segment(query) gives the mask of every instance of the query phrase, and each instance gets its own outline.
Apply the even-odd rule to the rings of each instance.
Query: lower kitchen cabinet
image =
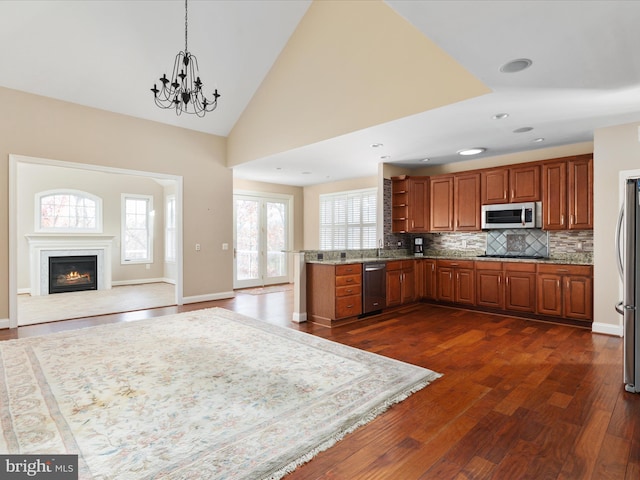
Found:
[[[499,309],[504,309],[504,281],[503,264],[500,262],[495,262],[476,262],[476,305],[484,307]]]
[[[537,284],[537,313],[544,315],[550,315],[567,319],[592,320],[593,301],[592,266],[558,265],[538,265]]]
[[[430,259],[419,259],[415,261],[415,275],[416,295],[418,299],[436,300],[437,298],[436,260]]]
[[[440,301],[457,303],[467,305],[475,305],[475,288],[474,261],[468,260],[437,260],[437,284],[438,300]]]
[[[511,311],[532,313],[536,313],[536,264],[532,263],[514,263],[504,263],[505,287],[505,309]]]
[[[396,261],[391,261],[387,262],[386,271],[386,280],[387,296],[386,294],[387,307],[391,307],[413,302],[416,300],[415,260],[400,260]]]
[[[335,265],[331,264],[320,264],[308,263],[307,268],[307,313],[310,320],[330,327],[334,321],[359,316],[362,312],[362,267],[361,263]]]

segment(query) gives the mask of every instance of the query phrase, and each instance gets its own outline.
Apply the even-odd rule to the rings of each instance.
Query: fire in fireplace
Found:
[[[49,294],[77,291],[90,290],[97,290],[97,255],[84,255],[82,256],[63,256],[59,257],[53,256],[49,257]]]

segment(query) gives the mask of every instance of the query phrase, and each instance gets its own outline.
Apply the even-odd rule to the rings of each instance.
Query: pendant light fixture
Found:
[[[157,106],[164,109],[175,108],[176,114],[187,113],[203,117],[206,112],[210,112],[216,109],[218,98],[221,96],[216,88],[213,94],[213,99],[208,101],[202,90],[203,84],[199,76],[199,72],[197,58],[188,51],[187,35],[188,31],[188,13],[187,0],[185,0],[185,49],[177,54],[174,61],[173,72],[170,79],[165,74],[160,78],[161,86],[159,90],[156,83],[151,90],[154,94],[154,99]]]

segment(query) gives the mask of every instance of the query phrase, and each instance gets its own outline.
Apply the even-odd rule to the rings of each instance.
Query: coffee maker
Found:
[[[423,256],[424,254],[423,238],[421,237],[415,237],[414,240],[413,250],[414,252],[414,256]]]

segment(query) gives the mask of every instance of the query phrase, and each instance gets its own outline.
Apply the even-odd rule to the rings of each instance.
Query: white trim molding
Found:
[[[592,332],[595,333],[603,334],[621,337],[623,336],[623,330],[622,325],[617,325],[605,323],[597,322],[592,323]]]
[[[222,292],[214,294],[209,294],[193,296],[185,297],[183,299],[183,304],[187,304],[204,302],[209,301],[220,300],[234,298],[236,294],[232,291],[228,292]]]

